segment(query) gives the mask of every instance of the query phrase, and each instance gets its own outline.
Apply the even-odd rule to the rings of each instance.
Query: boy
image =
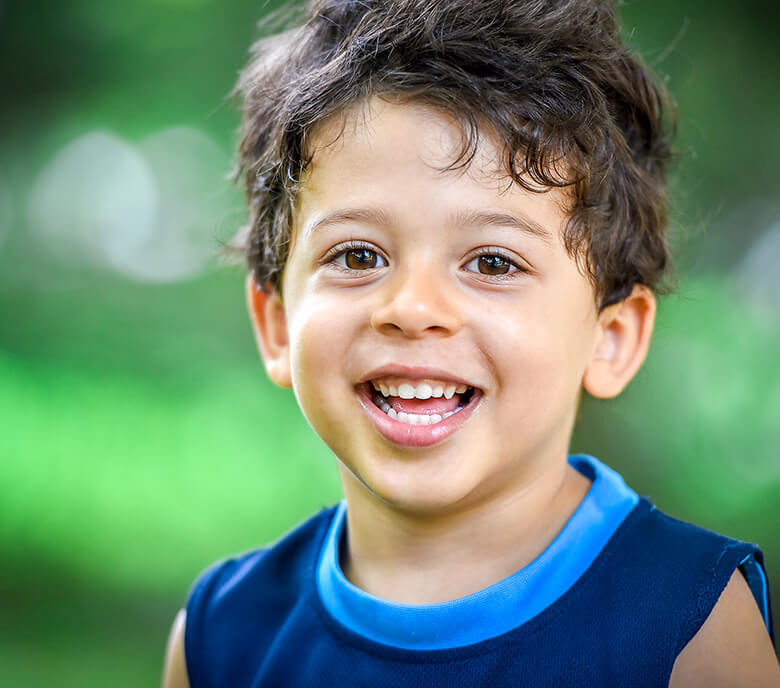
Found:
[[[601,399],[619,395],[645,359],[655,318],[655,297],[669,258],[665,236],[665,168],[668,156],[663,93],[621,42],[609,0],[320,0],[310,5],[303,26],[260,43],[239,85],[245,100],[240,162],[250,203],[248,302],[262,358],[273,382],[293,389],[307,420],[337,456],[346,502],[317,514],[269,548],[219,562],[199,577],[170,635],[165,686],[779,686],[761,550],[670,518],[626,486],[619,475],[591,456],[566,456],[582,388]]]

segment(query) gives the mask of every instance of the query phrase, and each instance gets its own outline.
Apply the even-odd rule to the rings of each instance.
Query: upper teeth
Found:
[[[449,400],[456,393],[460,394],[467,392],[468,386],[451,384],[445,385],[433,385],[426,383],[422,383],[415,385],[407,383],[403,383],[397,386],[391,385],[386,385],[382,383],[372,382],[373,387],[378,390],[386,397],[399,397],[405,399],[410,399],[415,398],[424,400],[433,397],[444,397]]]

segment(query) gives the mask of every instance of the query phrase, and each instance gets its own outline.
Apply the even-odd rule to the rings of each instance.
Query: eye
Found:
[[[345,270],[360,271],[369,270],[375,268],[385,267],[387,264],[386,260],[377,252],[368,246],[360,245],[348,245],[334,248],[330,255],[326,259],[325,261]]]
[[[376,252],[363,248],[350,250],[343,254],[346,266],[352,269],[359,270],[377,267],[377,264],[381,259]]]
[[[503,277],[518,272],[526,272],[526,270],[504,255],[490,251],[486,251],[468,261],[464,267],[471,272],[475,272],[487,276]]]

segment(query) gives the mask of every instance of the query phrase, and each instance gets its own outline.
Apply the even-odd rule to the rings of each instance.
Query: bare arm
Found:
[[[755,600],[742,574],[737,569],[732,576],[709,617],[676,659],[670,679],[669,688],[736,688],[747,686],[754,688],[780,688],[780,668],[767,630]]]
[[[173,623],[168,639],[166,651],[162,688],[190,688],[186,667],[185,657],[184,634],[186,622],[186,611],[182,608],[178,613]]]

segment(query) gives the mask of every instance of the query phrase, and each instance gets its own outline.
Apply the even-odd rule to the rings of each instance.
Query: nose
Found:
[[[413,339],[420,338],[428,334],[447,336],[454,334],[462,324],[462,315],[457,303],[456,286],[441,271],[437,272],[429,266],[419,265],[398,272],[387,281],[380,306],[372,313],[371,324],[374,329],[386,335],[400,334]]]

